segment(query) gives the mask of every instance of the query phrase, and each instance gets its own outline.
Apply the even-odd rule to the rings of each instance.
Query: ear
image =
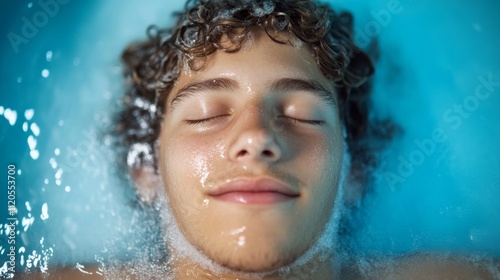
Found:
[[[135,184],[136,188],[136,192],[139,199],[143,202],[149,204],[153,202],[157,194],[157,188],[160,187],[161,181],[160,175],[156,171],[154,167],[150,166],[141,166],[134,169],[130,171],[131,176]]]

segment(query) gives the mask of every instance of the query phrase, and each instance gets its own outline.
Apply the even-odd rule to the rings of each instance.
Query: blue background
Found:
[[[483,84],[480,77],[500,82],[500,19],[498,15],[500,2],[493,0],[471,1],[378,0],[374,1],[331,1],[333,7],[352,11],[355,16],[356,38],[363,47],[367,47],[366,41],[377,38],[380,48],[374,91],[374,115],[393,118],[405,131],[383,155],[383,162],[377,174],[374,190],[365,198],[358,214],[358,232],[349,240],[358,251],[368,254],[381,254],[417,251],[438,251],[500,254],[500,225],[498,221],[500,190],[499,169],[500,163],[500,126],[499,122],[500,86],[492,87],[487,98],[471,104],[476,88]],[[0,171],[0,185],[6,186],[7,164],[15,164],[22,172],[17,175],[18,235],[17,249],[24,247],[23,257],[25,262],[34,253],[50,256],[50,262],[72,264],[94,262],[109,249],[127,257],[127,237],[138,233],[130,225],[142,217],[130,204],[134,197],[129,186],[119,178],[113,154],[102,135],[109,124],[110,113],[117,110],[117,102],[123,91],[119,54],[128,43],[145,38],[145,29],[151,24],[166,26],[173,22],[171,14],[182,7],[183,2],[161,1],[73,1],[63,5],[39,27],[35,35],[16,47],[9,39],[8,33],[22,34],[24,16],[30,21],[45,11],[37,1],[3,1],[0,5],[0,107],[17,111],[17,120],[12,126],[6,117],[0,115]],[[436,128],[447,136],[443,143],[434,142],[434,148],[404,177],[398,170],[402,162],[416,155],[420,149],[416,142],[431,138]],[[0,219],[2,225],[7,218],[6,188],[0,187]],[[37,140],[38,159],[31,158],[27,139],[31,135]],[[0,239],[0,268],[4,263],[7,253],[5,239]],[[23,131],[25,121],[29,127],[34,122],[41,129],[38,136],[31,130]],[[453,111],[459,104],[469,109],[464,116]],[[24,115],[27,109],[34,109],[34,116],[28,121]],[[42,220],[42,207],[46,203],[49,217]],[[387,180],[388,173],[400,176],[398,182]],[[42,76],[43,69],[50,71],[47,77]],[[3,228],[1,237],[7,237]]]

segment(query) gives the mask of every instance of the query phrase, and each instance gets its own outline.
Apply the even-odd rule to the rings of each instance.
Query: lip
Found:
[[[240,179],[232,180],[222,185],[218,188],[208,194],[216,199],[228,202],[247,204],[273,204],[292,200],[300,196],[300,192],[296,191],[286,184],[278,180],[269,178],[262,178],[260,179]]]

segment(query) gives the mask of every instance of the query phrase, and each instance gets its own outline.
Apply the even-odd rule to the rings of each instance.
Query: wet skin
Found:
[[[336,95],[331,84],[320,71],[312,54],[306,46],[293,46],[289,44],[278,44],[261,32],[255,32],[251,42],[235,53],[217,52],[209,57],[201,70],[183,72],[168,98],[160,140],[160,166],[166,192],[177,223],[188,241],[216,263],[232,269],[248,272],[270,271],[291,263],[315,243],[330,218],[336,194],[343,157],[343,142]]]

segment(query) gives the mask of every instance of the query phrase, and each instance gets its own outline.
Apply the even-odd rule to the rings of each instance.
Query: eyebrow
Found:
[[[271,91],[274,92],[282,92],[280,93],[299,91],[303,91],[312,93],[318,97],[326,103],[330,105],[336,106],[336,101],[333,93],[327,89],[319,82],[315,80],[309,80],[293,78],[283,78],[276,81],[271,84]]]
[[[189,84],[178,90],[177,93],[171,102],[172,110],[176,103],[178,103],[187,98],[202,92],[213,91],[222,91],[220,90],[228,91],[237,90],[239,87],[238,83],[235,80],[227,78],[216,78],[212,79],[209,79],[192,83]]]
[[[270,92],[276,92],[283,93],[297,91],[301,91],[310,92],[325,102],[330,105],[336,106],[336,101],[332,92],[325,88],[322,84],[315,80],[308,80],[297,78],[282,78],[271,83],[270,88]],[[178,90],[170,105],[173,110],[175,105],[185,99],[201,93],[201,92],[216,91],[234,91],[240,88],[239,83],[235,80],[228,78],[215,78],[191,83]]]

